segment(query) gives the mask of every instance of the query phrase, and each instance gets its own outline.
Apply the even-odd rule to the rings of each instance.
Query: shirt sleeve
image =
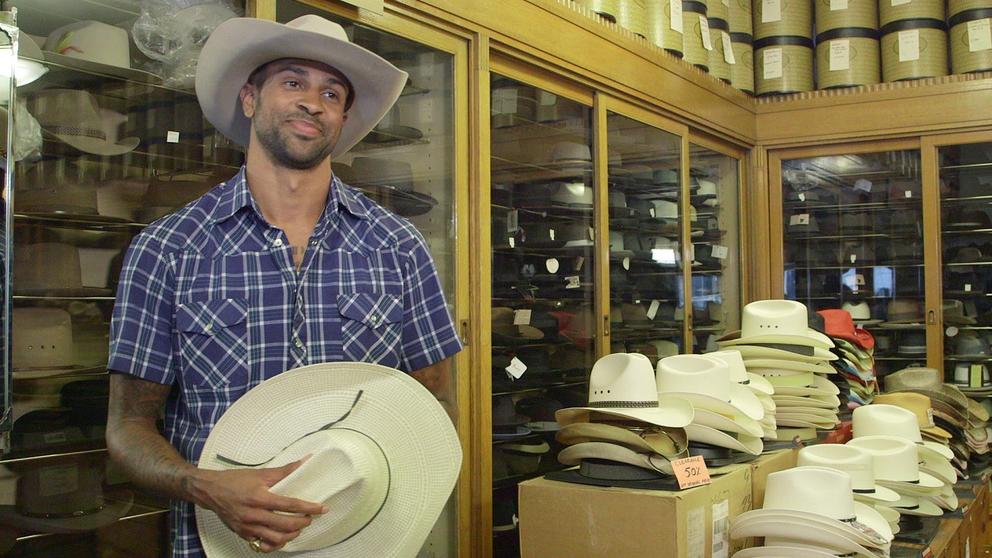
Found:
[[[424,240],[419,234],[415,234],[413,247],[408,253],[404,271],[404,312],[402,328],[402,368],[409,373],[432,365],[459,352],[462,346],[447,306],[435,265]]]
[[[108,370],[130,374],[143,379],[163,384],[170,384],[174,382],[172,335],[174,278],[161,242],[147,234],[140,234],[129,247],[123,263],[111,325]]]

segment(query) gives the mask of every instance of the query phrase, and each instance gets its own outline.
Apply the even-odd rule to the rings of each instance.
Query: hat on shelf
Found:
[[[888,229],[890,232],[911,235],[917,235],[921,234],[922,221],[920,212],[915,210],[903,210],[893,212],[889,217]]]
[[[898,353],[907,355],[920,354],[925,354],[927,350],[926,336],[924,332],[920,331],[910,331],[902,334],[897,349]]]
[[[938,404],[942,404],[944,408],[962,417],[966,417],[969,412],[968,398],[956,387],[943,383],[942,373],[937,369],[922,367],[910,367],[889,374],[884,378],[885,392],[912,392],[921,393],[928,396],[936,409]]]
[[[515,324],[515,318],[518,314],[510,307],[494,307],[491,314],[493,339],[494,344],[506,345],[538,341],[544,338],[543,332],[528,323]]]
[[[865,326],[875,325],[883,321],[879,319],[873,319],[870,305],[864,301],[858,302],[843,302],[841,309],[847,312],[851,315],[853,322],[858,325]]]
[[[351,163],[351,180],[348,184],[362,189],[373,199],[382,205],[402,216],[408,217],[420,215],[428,212],[438,204],[437,200],[429,194],[416,191],[411,163],[393,159],[366,157],[355,157]]]
[[[818,311],[818,314],[824,318],[825,333],[829,336],[846,340],[865,350],[870,350],[874,348],[874,339],[871,333],[864,329],[856,326],[851,314],[847,310],[827,309]]]
[[[774,395],[791,395],[795,396],[818,395],[839,395],[839,388],[832,382],[825,377],[809,372],[783,370],[782,369],[750,369],[756,374],[764,378],[775,390]]]
[[[564,448],[558,455],[559,463],[570,466],[578,465],[586,460],[598,460],[626,464],[664,475],[674,475],[669,459],[657,453],[643,453],[632,450],[625,446],[606,442],[582,442]]]
[[[893,242],[887,248],[887,254],[892,261],[897,263],[902,262],[923,262],[923,252],[922,245],[914,241],[908,240],[904,242]]]
[[[59,308],[16,307],[12,311],[12,365],[15,378],[47,376],[76,371],[80,369],[76,364],[73,351],[73,337],[71,317],[69,313]]]
[[[847,444],[863,449],[872,455],[876,482],[902,495],[915,496],[935,495],[946,483],[925,472],[920,471],[917,445],[907,440],[891,436],[866,436],[852,439]],[[901,507],[899,503],[892,503],[892,507]]]
[[[157,83],[161,81],[157,75],[132,67],[130,53],[130,40],[126,29],[98,21],[84,20],[68,24],[58,28],[48,34],[43,46],[46,60],[64,66],[77,67],[90,73],[111,75],[137,81]]]
[[[493,461],[498,459],[505,464],[507,475],[525,475],[532,474],[538,471],[545,455],[552,451],[550,446],[545,440],[527,440],[516,442],[508,442],[493,445]]]
[[[274,494],[322,503],[334,512],[315,517],[305,532],[282,548],[288,552],[312,551],[314,556],[373,554],[377,556],[414,554],[421,547],[453,491],[463,458],[456,431],[444,409],[427,389],[405,373],[375,364],[343,362],[311,365],[284,372],[252,388],[225,411],[207,438],[199,458],[200,469],[224,470],[236,463],[277,467],[311,455],[300,467],[270,488]],[[197,506],[195,516],[200,537],[207,555],[252,556],[253,550],[213,512]]]
[[[13,266],[13,289],[16,294],[27,295],[58,296],[109,296],[111,292],[109,288],[84,286],[83,281],[79,247],[64,243],[44,242],[31,244],[17,244],[14,251]]]
[[[551,151],[551,167],[566,172],[587,172],[592,170],[592,164],[591,149],[588,144],[566,141],[562,141],[554,144]]]
[[[967,210],[961,212],[960,215],[951,215],[945,214],[943,221],[945,229],[983,229],[992,228],[992,222],[987,212],[980,210]]]
[[[921,434],[928,434],[933,437],[947,441],[953,437],[949,432],[935,425],[933,418],[933,411],[929,397],[921,393],[906,392],[878,394],[875,398],[874,403],[900,407],[911,412],[916,416],[919,429]]]
[[[744,385],[756,393],[763,393],[771,396],[775,391],[774,386],[764,377],[756,373],[748,371],[739,352],[728,350],[723,351],[714,351],[706,353],[706,356],[720,360],[728,366],[731,381]]]
[[[677,400],[685,401],[693,407],[695,414],[692,423],[728,432],[743,433],[760,438],[762,431],[757,423],[764,415],[764,408],[750,389],[738,383],[731,381],[729,367],[723,360],[702,355],[675,355],[659,360],[657,366],[657,389],[660,401],[664,404]]]
[[[138,137],[119,138],[119,134],[127,119],[125,115],[100,107],[96,97],[88,91],[77,89],[45,89],[30,94],[28,101],[31,112],[36,118],[45,133],[83,152],[105,156],[121,155],[133,151],[141,141]]]
[[[823,349],[833,348],[833,343],[825,334],[808,327],[808,312],[806,306],[799,302],[791,300],[760,300],[749,303],[744,307],[741,320],[742,326],[741,331],[729,333],[719,340],[722,346],[757,345],[767,344],[776,345],[794,345],[814,348],[813,355],[818,354],[816,349],[821,349],[820,355],[827,352]],[[826,360],[830,360],[828,353],[822,356]]]
[[[840,219],[840,229],[847,232],[865,232],[874,229],[885,229],[884,222],[880,219],[881,215],[863,211],[858,212],[846,212],[841,214]]]
[[[838,444],[819,444],[801,448],[797,457],[797,466],[816,466],[839,470],[849,474],[852,480],[852,488],[855,500],[871,503],[882,502],[894,502],[899,499],[899,495],[890,489],[877,484],[875,480],[871,454],[860,448],[853,446]]]
[[[98,214],[98,189],[96,184],[81,184],[68,181],[60,181],[48,185],[17,188],[14,198],[15,209],[19,212],[30,213],[53,213],[74,216],[85,216],[94,219]]]
[[[862,266],[874,264],[876,260],[876,256],[874,248],[865,242],[857,241],[851,242],[844,242],[841,246],[838,252],[838,261],[841,265]]]
[[[966,307],[965,303],[959,300],[949,299],[944,299],[942,306],[942,314],[944,323],[948,325],[955,325],[960,326],[965,325],[974,325],[978,322],[974,317],[966,314]]]
[[[921,200],[922,184],[920,180],[899,180],[890,182],[888,188],[887,195],[889,202],[904,201],[913,203]]]
[[[953,347],[953,352],[950,356],[961,358],[971,358],[989,355],[989,344],[985,339],[977,335],[960,333],[952,339]]]
[[[887,318],[883,326],[890,325],[922,324],[924,320],[923,306],[921,300],[901,299],[893,299],[888,302],[886,314]]]
[[[506,394],[504,395],[497,395],[493,397],[492,417],[493,431],[494,439],[511,439],[525,436],[530,434],[531,430],[523,425],[529,423],[531,418],[527,416],[517,413],[513,400],[512,395]]]

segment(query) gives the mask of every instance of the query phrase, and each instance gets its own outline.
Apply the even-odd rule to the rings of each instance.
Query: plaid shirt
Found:
[[[125,258],[112,319],[109,370],[176,387],[166,404],[165,434],[184,458],[195,464],[209,432],[227,408],[253,386],[284,371],[308,364],[335,361],[373,362],[409,372],[432,365],[458,352],[462,348],[448,311],[434,264],[422,237],[413,226],[334,177],[326,207],[311,236],[298,273],[286,235],[264,220],[247,186],[243,167],[237,175],[175,213],[150,225],[136,237]],[[193,505],[187,502],[172,502],[173,556],[202,556]]]

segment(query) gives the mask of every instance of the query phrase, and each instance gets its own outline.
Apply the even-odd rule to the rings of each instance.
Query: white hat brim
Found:
[[[103,506],[97,511],[93,513],[69,517],[55,517],[51,518],[26,516],[18,512],[16,506],[6,505],[0,506],[0,521],[5,525],[26,531],[60,534],[87,532],[111,525],[117,522],[129,512],[133,504],[133,493],[127,489],[114,494],[105,494],[102,500]]]
[[[912,497],[916,502],[911,502],[903,498],[896,502],[892,503],[889,507],[896,510],[901,515],[924,517],[933,517],[943,515],[943,511],[934,503],[924,498]],[[914,507],[903,507],[907,505],[916,506]]]
[[[755,420],[742,414],[733,417],[729,417],[722,414],[705,409],[695,408],[693,417],[690,423],[706,426],[727,432],[747,434],[753,436],[761,436],[762,432],[761,425]],[[684,401],[689,405],[688,401],[676,396],[671,396],[665,395],[660,398],[664,404],[672,400],[679,400]]]
[[[784,542],[815,546],[839,554],[854,554],[871,558],[876,556],[864,543],[869,540],[865,533],[859,531],[847,523],[822,516],[817,520],[810,518],[815,514],[781,510],[772,510],[780,513],[761,514],[767,510],[754,510],[744,513],[736,518],[731,529],[731,538],[763,537],[767,540],[774,539],[774,544],[780,544]],[[875,548],[886,545],[876,544],[871,547]]]
[[[578,465],[584,459],[602,459],[631,465],[669,475],[673,474],[670,462],[667,458],[658,454],[640,453],[623,446],[604,442],[584,442],[564,448],[558,455],[559,463],[570,466]]]
[[[764,415],[764,408],[754,393],[742,384],[730,383],[729,388],[730,401],[724,401],[706,394],[691,392],[659,392],[659,399],[680,398],[690,401],[695,411],[705,410],[714,412],[731,418],[735,420],[740,417],[746,417],[755,420],[760,420]]]
[[[840,399],[835,394],[801,396],[787,395],[781,395],[777,394],[772,397],[778,407],[811,407],[823,409],[832,409],[836,410],[840,405]]]
[[[745,366],[748,370],[758,373],[762,370],[776,370],[819,373],[826,374],[836,374],[838,371],[826,362],[805,362],[765,356],[744,357]]]
[[[259,463],[278,455],[290,444],[350,412],[335,428],[347,428],[361,433],[372,439],[383,451],[389,466],[389,488],[381,509],[363,528],[331,547],[307,555],[345,557],[415,555],[429,534],[453,490],[461,468],[462,453],[459,439],[450,419],[433,394],[408,374],[376,364],[337,362],[311,365],[283,372],[252,388],[227,409],[210,433],[199,457],[199,468],[216,470],[230,468],[218,459],[218,454],[245,463]],[[256,555],[241,537],[229,529],[214,512],[197,506],[196,519],[200,538],[207,556],[248,557]],[[320,517],[308,529],[319,528]],[[363,394],[355,405],[359,389]]]
[[[839,395],[840,391],[836,385],[825,377],[813,374],[812,379],[812,383],[804,387],[795,387],[789,386],[775,387],[776,391],[776,395],[782,395],[803,397],[804,396],[816,396]]]
[[[699,424],[690,424],[685,427],[689,440],[693,442],[697,442],[759,456],[763,450],[763,443],[760,437],[739,433],[734,436],[719,430]]]
[[[760,375],[752,372],[747,372],[748,382],[746,385],[751,389],[759,393],[762,393],[767,395],[771,395],[775,393],[775,388],[767,379]]]
[[[673,443],[673,447],[667,450],[651,445],[644,437],[624,428],[607,424],[578,422],[562,427],[556,435],[556,440],[564,445],[575,445],[579,443],[596,441],[621,445],[640,453],[657,453],[671,459],[684,456],[687,445],[688,439],[684,429],[670,429],[666,431]]]
[[[839,419],[833,420],[821,420],[817,417],[813,417],[802,415],[777,415],[777,419],[778,427],[805,428],[814,428],[820,430],[832,430],[840,422]]]
[[[755,395],[757,395],[758,400],[761,404],[765,412],[765,417],[766,419],[769,415],[773,415],[776,408],[775,402],[770,395],[764,394],[763,392],[759,392]]]
[[[746,337],[740,337],[741,331],[730,332],[722,338],[717,340],[718,344],[722,347],[729,347],[738,345],[757,344],[781,344],[806,346],[829,349],[835,346],[832,340],[825,335],[808,327],[804,335],[777,334],[757,335]]]
[[[874,492],[854,492],[854,496],[856,500],[872,504],[879,503],[889,503],[898,501],[900,499],[900,495],[894,491],[881,485],[876,482],[874,486]]]
[[[788,546],[784,544],[778,545],[758,546],[745,548],[735,553],[731,558],[837,558],[837,554],[815,548],[811,548],[806,546]]]
[[[924,462],[919,465],[920,471],[932,476],[946,485],[952,485],[956,483],[957,479],[957,475],[950,461],[939,456],[933,455],[925,457],[922,451],[919,458]]]
[[[43,134],[49,138],[53,138],[83,152],[97,155],[108,156],[114,156],[128,153],[136,149],[140,142],[140,138],[136,137],[126,137],[114,143],[96,138],[75,135],[54,133],[43,129]]]
[[[766,359],[789,360],[808,364],[813,363],[822,363],[836,360],[840,357],[824,349],[813,347],[813,355],[805,355],[781,349],[770,347],[751,345],[736,345],[727,347],[728,350],[735,350],[740,352],[745,361],[749,359]]]
[[[929,454],[949,460],[953,459],[954,456],[952,450],[946,445],[929,441],[923,441],[922,444],[917,444],[921,456],[925,454]]]
[[[250,135],[250,120],[243,114],[239,93],[253,71],[265,63],[282,58],[293,58],[323,62],[337,69],[352,83],[353,102],[330,157],[335,158],[350,150],[378,124],[399,97],[409,75],[374,53],[349,41],[271,21],[253,18],[232,18],[221,23],[212,33],[200,52],[195,79],[196,93],[204,115],[215,128],[236,143],[247,147]]]
[[[691,404],[686,400],[675,398],[660,402],[659,407],[635,408],[579,407],[560,409],[555,412],[556,421],[563,426],[579,422],[595,422],[589,419],[593,413],[599,413],[604,415],[643,422],[658,426],[677,428],[682,428],[693,421],[695,413]]]

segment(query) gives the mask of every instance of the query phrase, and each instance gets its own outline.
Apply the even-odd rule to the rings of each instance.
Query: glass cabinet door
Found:
[[[718,350],[716,340],[727,332],[739,329],[741,301],[741,228],[739,222],[739,159],[690,142],[690,230],[692,243],[691,288],[693,353],[703,353]]]
[[[685,312],[682,234],[681,137],[617,113],[607,112],[607,125],[609,152],[608,182],[610,271],[610,352],[641,352],[655,364],[659,358],[678,354],[684,350],[683,327]]]
[[[925,365],[927,354],[925,318],[921,177],[919,149],[875,153],[847,154],[784,160],[781,167],[783,208],[784,286],[785,298],[801,301],[813,311],[830,308],[841,308],[850,312],[855,322],[865,327],[876,337],[874,356],[877,376],[914,364]]]
[[[558,467],[554,412],[559,408],[583,405],[587,399],[587,378],[595,357],[594,244],[595,238],[591,108],[555,93],[495,73],[491,76],[492,262],[492,384],[493,556],[519,556],[519,541],[516,523],[517,483]]]
[[[942,309],[944,333],[944,361],[945,381],[954,383],[969,392],[989,392],[990,344],[992,337],[992,254],[992,142],[938,147],[939,187],[941,201],[942,281]]]

